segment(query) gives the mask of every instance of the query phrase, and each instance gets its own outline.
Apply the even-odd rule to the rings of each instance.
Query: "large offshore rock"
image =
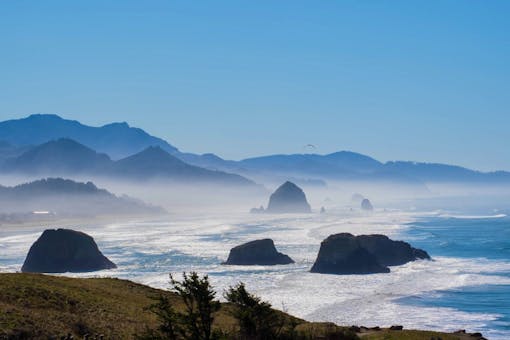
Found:
[[[401,241],[394,241],[383,235],[367,235],[355,236],[348,233],[332,234],[322,242],[317,258],[310,272],[318,273],[341,274],[358,274],[389,273],[390,269],[387,266],[399,265],[419,259],[431,259],[425,251],[411,247],[408,243]]]
[[[318,256],[310,272],[318,273],[339,274],[359,274],[382,273],[386,273],[390,272],[389,268],[380,264],[375,256],[362,247],[359,243],[356,237],[351,234],[344,233],[329,236],[321,244]]]
[[[32,245],[22,267],[22,272],[53,273],[76,272],[86,272],[116,268],[116,265],[103,255],[92,237],[84,233],[68,229],[63,229],[51,230],[44,231],[37,241]]]
[[[306,196],[302,189],[298,187],[298,186],[291,182],[287,181],[278,188],[270,197],[269,203],[266,212],[271,213],[307,213],[311,212],[311,208],[307,201]]]
[[[295,263],[290,257],[277,251],[274,244],[273,240],[269,239],[262,239],[249,242],[235,247],[231,249],[228,259],[222,264],[233,265],[281,265]]]
[[[361,201],[361,209],[367,211],[372,211],[374,209],[370,201],[370,200],[366,199],[366,198]]]
[[[413,248],[409,243],[402,241],[396,241],[391,239],[384,235],[375,234],[373,235],[363,235],[357,236],[357,240],[362,247],[371,253],[375,255],[379,263],[386,266],[392,266],[401,265],[419,259],[431,259],[427,252],[421,249]]]

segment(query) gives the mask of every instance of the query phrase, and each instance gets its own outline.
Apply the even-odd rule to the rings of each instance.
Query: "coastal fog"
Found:
[[[308,320],[375,326],[403,325],[407,328],[436,329],[451,331],[461,328],[482,332],[493,339],[506,339],[510,334],[498,325],[509,316],[499,309],[474,310],[437,303],[437,297],[451,291],[461,291],[475,287],[510,287],[510,262],[505,258],[490,256],[490,250],[506,246],[497,243],[508,222],[507,213],[510,200],[501,187],[439,185],[416,192],[411,188],[388,183],[337,182],[319,186],[300,183],[313,210],[308,214],[290,214],[248,213],[251,207],[267,206],[270,195],[281,182],[269,181],[254,188],[185,185],[162,181],[150,181],[140,184],[93,178],[99,190],[105,189],[119,197],[126,194],[150,205],[165,208],[165,214],[147,213],[135,216],[116,212],[113,221],[81,216],[72,220],[56,218],[17,224],[5,223],[0,227],[0,245],[2,253],[0,272],[18,272],[30,247],[46,228],[62,227],[79,230],[93,236],[102,252],[117,265],[118,269],[82,274],[63,274],[82,277],[106,276],[124,278],[159,288],[168,287],[168,273],[179,275],[184,271],[194,270],[209,275],[220,296],[229,286],[243,280],[249,289],[278,308]],[[391,268],[390,274],[336,276],[310,273],[322,240],[332,234],[342,232],[361,234],[384,234],[394,239],[403,240],[429,251],[434,261],[417,261]],[[278,250],[290,256],[296,263],[284,266],[222,266],[231,248],[248,241],[263,238],[272,238]],[[486,229],[484,248],[473,248],[473,239],[480,229],[479,224]],[[85,210],[93,207],[86,200],[65,202],[61,200],[62,205],[53,209],[70,209],[69,202]],[[361,211],[359,197],[370,198],[375,211]],[[4,178],[9,185],[17,185],[35,178]],[[450,228],[451,220],[465,222]],[[498,288],[500,296],[507,294],[504,288]],[[74,177],[77,184],[88,179]],[[488,297],[480,295],[475,305]],[[421,226],[422,221],[435,224]]]
[[[161,179],[149,179],[145,181],[136,181],[107,177],[74,175],[65,175],[65,179],[84,184],[90,183],[102,193],[106,192],[119,199],[114,201],[107,195],[86,195],[72,188],[61,195],[58,191],[44,190],[38,188],[31,192],[26,190],[20,195],[7,195],[0,190],[1,214],[37,211],[57,211],[63,215],[79,214],[91,217],[95,215],[126,215],[134,205],[152,207],[152,210],[134,209],[132,213],[149,216],[158,213],[195,213],[200,212],[239,213],[248,212],[252,208],[266,207],[271,193],[287,179],[283,177],[257,177],[256,185],[246,186],[172,181]],[[377,210],[385,210],[397,209],[405,211],[476,211],[496,212],[508,209],[510,200],[510,185],[500,185],[444,182],[410,185],[388,181],[330,181],[296,178],[290,178],[305,191],[313,212],[319,212],[323,207],[326,211],[338,209],[351,209],[355,211],[360,209],[360,198],[368,198]],[[40,180],[39,176],[5,176],[0,176],[0,183],[4,187],[13,187]]]

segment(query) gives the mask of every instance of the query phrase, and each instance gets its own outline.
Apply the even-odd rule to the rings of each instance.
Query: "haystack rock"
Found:
[[[367,211],[373,211],[374,208],[373,207],[370,201],[370,200],[366,199],[366,198],[361,201],[361,209]]]
[[[277,251],[274,244],[273,240],[269,239],[262,239],[249,242],[235,247],[231,249],[228,259],[222,264],[231,265],[282,265],[294,263],[294,261],[288,256]]]
[[[394,241],[383,235],[365,235],[357,236],[347,233],[341,233],[330,236],[322,242],[318,256],[310,272],[318,273],[339,274],[358,274],[389,273],[390,269],[387,266],[399,265],[419,259],[431,259],[425,251],[411,247],[408,243],[401,241]]]
[[[59,229],[55,230],[45,230],[36,242],[31,247],[22,267],[22,272],[51,273],[78,272],[88,272],[106,269],[116,268],[116,265],[103,255],[92,237],[84,233],[68,229]]]
[[[302,189],[298,187],[298,186],[291,182],[287,181],[278,188],[270,197],[269,203],[266,212],[271,213],[311,213],[311,208],[307,201],[306,196]]]

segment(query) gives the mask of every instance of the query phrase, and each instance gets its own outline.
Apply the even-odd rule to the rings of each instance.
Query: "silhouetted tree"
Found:
[[[232,316],[239,322],[239,335],[241,339],[278,339],[285,321],[279,313],[272,309],[270,304],[261,300],[260,298],[247,292],[244,283],[241,283],[231,288],[224,294],[225,299],[232,304]]]
[[[183,273],[183,280],[179,281],[170,276],[171,292],[175,293],[182,301],[184,305],[174,309],[170,296],[166,295],[159,296],[156,302],[148,308],[157,316],[160,323],[156,329],[147,329],[143,335],[135,337],[140,340],[210,340],[225,339],[248,340],[274,340],[319,339],[350,340],[359,339],[354,332],[340,328],[331,323],[330,328],[324,327],[316,330],[312,328],[305,332],[296,330],[301,321],[271,308],[270,304],[249,293],[243,283],[229,288],[224,295],[230,306],[229,310],[232,316],[237,320],[239,329],[229,333],[225,329],[212,331],[214,315],[220,308],[220,303],[215,299],[216,295],[210,284],[207,275],[200,277],[195,271],[189,274]]]
[[[194,340],[211,340],[216,337],[212,330],[212,326],[214,319],[214,313],[218,311],[220,307],[220,303],[215,299],[215,293],[211,286],[207,275],[200,277],[195,271],[189,274],[183,273],[183,281],[178,281],[170,274],[170,282],[171,286],[170,291],[178,295],[184,304],[184,311],[177,311],[172,305],[168,296],[159,296],[157,302],[148,308],[158,317],[160,324],[156,330],[149,329],[145,330],[144,334],[136,337],[139,339],[164,339],[175,340],[179,339]]]
[[[201,277],[194,271],[189,274],[183,273],[183,281],[177,281],[170,274],[171,291],[180,296],[185,305],[185,313],[176,313],[181,325],[178,329],[182,336],[187,339],[206,340],[212,339],[212,326],[214,319],[214,313],[220,309],[220,304],[215,298],[216,294],[211,286],[207,275]]]
[[[135,337],[139,340],[164,340],[162,339],[175,340],[180,339],[179,334],[179,320],[178,315],[167,296],[160,295],[155,303],[148,308],[150,311],[156,315],[160,323],[156,330],[154,330],[147,328],[143,335],[138,335]]]

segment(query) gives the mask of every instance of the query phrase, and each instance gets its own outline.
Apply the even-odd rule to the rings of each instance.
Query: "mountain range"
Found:
[[[71,139],[62,138],[47,142],[29,149],[18,156],[7,159],[0,168],[1,173],[12,174],[21,174],[43,176],[59,176],[82,175],[110,177],[118,179],[130,179],[140,181],[151,179],[164,179],[182,182],[207,182],[228,185],[255,185],[251,181],[238,175],[202,168],[188,164],[173,156],[158,146],[151,146],[131,156],[115,161],[105,154],[99,153]]]
[[[510,173],[505,171],[491,172],[482,172],[452,165],[401,161],[382,163],[368,156],[353,152],[343,151],[325,155],[311,154],[272,155],[245,159],[240,161],[225,160],[212,153],[200,155],[182,152],[177,148],[164,140],[153,136],[138,128],[131,127],[126,123],[114,123],[99,127],[86,126],[77,121],[67,120],[56,115],[36,114],[23,119],[11,120],[0,122],[0,169],[6,173],[55,174],[77,173],[105,175],[132,179],[163,178],[189,182],[202,181],[218,182],[222,184],[251,185],[255,184],[249,178],[276,177],[299,178],[310,181],[350,180],[371,181],[385,181],[416,185],[431,182],[477,183],[510,183]]]
[[[34,114],[25,118],[0,122],[0,140],[17,146],[38,145],[53,140],[64,138],[72,139],[98,152],[107,154],[114,159],[118,159],[132,155],[145,149],[149,146],[157,146],[170,153],[176,153],[177,149],[165,141],[159,138],[150,135],[141,129],[131,127],[126,123],[114,123],[98,127],[87,126],[77,121],[64,119],[55,114]]]

